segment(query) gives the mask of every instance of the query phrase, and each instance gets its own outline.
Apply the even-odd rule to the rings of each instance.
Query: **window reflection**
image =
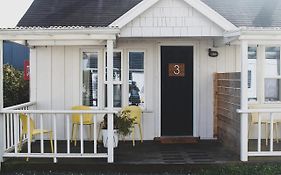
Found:
[[[122,76],[121,78],[122,72],[122,63],[121,52],[113,52],[113,107],[122,107]],[[105,103],[105,107],[108,107],[107,96],[107,85],[105,81],[105,84]],[[105,80],[107,81],[107,54],[106,52],[105,63],[106,67],[105,72]]]
[[[132,105],[143,105],[145,100],[144,97],[145,97],[144,94],[144,52],[129,52],[129,104]]]
[[[83,84],[82,97],[82,101],[83,105],[92,106],[98,106],[98,53],[96,52],[84,52],[83,55]]]
[[[280,75],[280,48],[278,47],[266,47],[265,53],[266,59],[265,72],[265,76],[268,77],[276,76]]]
[[[121,52],[114,52],[113,55],[113,81],[121,81],[121,69],[122,71],[121,66]],[[106,52],[105,63],[106,67],[105,74],[105,78],[107,82],[107,54]]]
[[[256,87],[257,79],[256,73],[257,61],[257,47],[249,47],[248,50],[248,101],[257,101],[257,85]]]
[[[265,78],[265,101],[269,102],[280,101],[281,101],[280,98],[280,80],[278,79],[271,79],[267,78],[266,80]]]
[[[280,72],[280,47],[266,47],[265,50],[265,73],[264,71],[265,77],[265,93],[264,91],[265,97],[265,101],[268,102],[280,102],[280,78],[279,80]]]
[[[122,86],[119,84],[114,84],[113,87],[113,107],[122,107]],[[108,107],[107,94],[107,85],[105,85],[105,107]]]

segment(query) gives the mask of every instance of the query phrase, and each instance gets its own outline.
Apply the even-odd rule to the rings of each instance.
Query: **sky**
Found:
[[[15,27],[18,22],[20,19],[25,13],[33,1],[34,0],[0,0],[0,28],[13,27]]]

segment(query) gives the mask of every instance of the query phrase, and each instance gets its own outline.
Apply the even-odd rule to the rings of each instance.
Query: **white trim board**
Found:
[[[237,30],[238,28],[218,13],[200,0],[182,0],[198,11],[210,20],[219,26],[226,31],[230,31]],[[144,0],[138,4],[116,20],[109,25],[109,27],[117,27],[122,28],[138,16],[143,13],[148,9],[161,0]]]

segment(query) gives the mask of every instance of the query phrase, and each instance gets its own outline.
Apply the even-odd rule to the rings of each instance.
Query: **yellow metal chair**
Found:
[[[40,135],[42,131],[44,135],[45,134],[49,134],[51,150],[53,154],[54,147],[53,149],[53,141],[52,136],[53,132],[50,130],[45,130],[37,129],[35,128],[35,124],[32,118],[30,118],[30,136],[32,141],[33,136],[38,135]],[[22,149],[21,148],[23,137],[24,135],[28,135],[28,119],[26,114],[20,114],[20,119],[22,123],[22,132],[20,138],[20,147],[18,148]]]
[[[128,111],[129,113],[130,118],[134,119],[134,126],[132,128],[132,136],[133,146],[135,146],[135,125],[138,125],[139,129],[141,142],[143,142],[142,129],[141,125],[142,115],[142,109],[138,106],[127,106],[122,109],[122,113],[124,111]]]
[[[261,120],[261,125],[264,125],[265,129],[265,133],[266,145],[268,145],[269,132],[267,131],[270,129],[268,129],[270,125],[270,118],[269,114],[265,113],[264,114],[260,114]],[[278,123],[280,123],[280,119],[276,118],[273,121],[273,125],[275,125],[274,130],[276,138],[277,143],[279,143],[278,128]],[[250,116],[251,114],[250,122],[250,126],[253,124],[258,124],[258,119],[259,113],[251,113]],[[249,131],[252,129],[250,127]],[[250,132],[249,133],[250,135]]]
[[[72,140],[71,138],[72,142],[74,138],[74,144],[76,147],[77,143],[77,139],[78,125],[82,124],[80,122],[80,114],[72,114]],[[85,125],[89,126],[89,137],[92,138],[91,131],[92,130],[91,127],[93,123],[92,118],[92,114],[82,114],[83,120],[83,125]],[[93,110],[88,106],[75,106],[71,108],[73,109],[71,110],[87,110],[85,111]]]

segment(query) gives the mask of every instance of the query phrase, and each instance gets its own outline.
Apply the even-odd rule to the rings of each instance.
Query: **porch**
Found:
[[[6,160],[22,160],[24,165],[24,158],[29,157],[30,161],[37,158],[51,158],[55,163],[59,159],[66,161],[75,159],[96,159],[110,163],[129,162],[137,164],[142,162],[167,163],[171,160],[164,160],[161,148],[182,149],[177,155],[185,155],[181,158],[174,157],[176,164],[197,163],[192,158],[192,153],[186,154],[189,149],[198,154],[200,164],[204,160],[216,163],[227,161],[223,157],[229,153],[223,151],[220,144],[212,153],[204,153],[211,145],[189,147],[173,145],[162,146],[158,147],[150,145],[155,154],[140,148],[125,150],[132,154],[127,156],[128,160],[122,158],[122,151],[118,154],[118,149],[113,150],[113,114],[129,103],[130,76],[132,72],[137,71],[129,69],[130,55],[140,54],[141,69],[137,70],[146,89],[143,100],[144,114],[143,121],[144,140],[151,140],[155,137],[162,136],[161,125],[162,116],[161,112],[161,67],[159,63],[162,59],[160,51],[162,45],[192,45],[192,52],[197,53],[192,56],[194,72],[192,83],[194,98],[189,98],[192,105],[188,105],[185,100],[182,104],[189,107],[193,106],[193,113],[188,116],[192,119],[193,128],[190,132],[192,136],[204,139],[221,139],[216,133],[215,119],[216,105],[213,101],[212,73],[219,72],[219,68],[209,68],[208,64],[215,65],[221,65],[221,59],[236,61],[238,66],[229,65],[229,70],[225,67],[223,72],[241,72],[241,74],[228,84],[224,84],[226,78],[222,77],[218,85],[228,90],[223,92],[220,104],[229,104],[222,107],[222,112],[226,119],[233,119],[235,122],[222,123],[222,127],[232,129],[229,136],[222,139],[227,145],[229,140],[235,140],[234,149],[236,153],[240,153],[240,160],[245,161],[252,156],[280,156],[279,145],[274,142],[273,130],[275,113],[281,113],[281,110],[271,109],[271,103],[258,110],[248,110],[247,79],[248,46],[254,43],[243,40],[235,43],[231,46],[223,46],[216,50],[225,54],[218,59],[207,57],[207,48],[212,46],[213,40],[194,41],[195,38],[151,39],[141,41],[119,40],[117,49],[115,47],[118,30],[108,29],[107,34],[101,36],[100,31],[92,31],[94,39],[89,44],[88,31],[69,31],[81,34],[79,44],[72,42],[71,37],[63,42],[43,42],[46,38],[50,39],[49,35],[37,33],[42,41],[34,41],[31,36],[19,35],[21,39],[31,39],[30,46],[34,46],[30,69],[31,73],[31,101],[37,101],[4,109],[1,101],[0,122],[3,127],[0,137],[0,154]],[[19,118],[20,113],[27,114],[28,120],[35,119],[38,128],[52,130],[54,142],[54,153],[47,149],[48,141],[41,132],[34,143],[28,132],[24,140],[25,144],[25,153],[18,150],[22,128]],[[268,145],[264,147],[261,116],[259,117],[256,137],[248,137],[248,119],[251,113],[270,113],[270,119],[267,124],[270,125],[270,140]],[[98,143],[98,124],[104,114],[109,114],[108,126],[110,135],[108,141],[108,149],[102,149]],[[79,143],[74,150],[71,141],[71,114],[80,114],[81,127],[79,131]],[[88,141],[82,123],[83,114],[89,114],[93,116],[94,124],[92,143],[93,149],[87,149]],[[92,101],[92,111],[70,111],[71,107],[78,104],[87,105],[88,100]],[[90,71],[82,68],[84,61],[93,61],[91,65],[91,81],[83,79],[83,73]],[[3,36],[10,36],[3,39],[14,39],[12,30]],[[0,76],[0,97],[3,96],[2,80]],[[212,158],[211,154],[217,156],[221,152],[223,153],[221,159]],[[55,41],[60,40],[62,34],[57,34]],[[96,83],[97,91],[88,87],[94,87],[92,83]],[[242,118],[236,111],[241,108]],[[222,50],[227,50],[232,53],[238,54],[228,54]],[[92,91],[86,99],[87,90]],[[131,159],[133,154],[137,154],[136,159]],[[265,87],[262,83],[258,87]],[[122,60],[122,55],[127,55]],[[261,51],[265,52],[265,46]],[[99,74],[94,76],[97,70]],[[234,86],[232,92],[230,86]],[[152,111],[149,115],[147,111]],[[176,124],[171,126],[176,128]],[[235,138],[231,134],[235,133]]]
[[[28,162],[26,162],[26,158],[10,158],[4,161],[2,168],[4,172],[6,171],[39,170],[39,171],[46,170],[59,170],[68,171],[73,170],[77,171],[81,170],[104,171],[132,171],[139,172],[168,171],[174,168],[178,170],[183,169],[188,169],[193,166],[206,165],[221,165],[223,164],[239,162],[239,155],[224,147],[219,142],[218,141],[207,141],[200,141],[196,144],[161,144],[154,141],[146,141],[143,143],[137,142],[135,147],[133,147],[131,142],[127,141],[125,142],[121,141],[119,147],[114,149],[115,164],[107,164],[106,159],[58,159],[57,164],[53,164],[52,159],[30,158]],[[58,152],[66,152],[66,141],[58,141]],[[93,142],[85,142],[85,152],[91,152],[93,148]],[[32,143],[33,152],[40,152],[40,142],[36,142]],[[71,146],[71,152],[79,152],[79,146],[75,147]],[[103,150],[105,149],[102,144],[98,144],[98,150]],[[45,147],[46,151],[51,151],[47,143]],[[27,152],[27,146],[25,145],[23,152]]]
[[[239,162],[239,155],[231,150],[225,147],[218,140],[201,140],[197,143],[187,144],[162,144],[157,141],[144,141],[144,143],[137,141],[134,147],[131,141],[124,141],[120,140],[118,147],[114,149],[113,155],[108,154],[113,145],[105,148],[98,134],[98,122],[100,117],[107,113],[113,113],[117,112],[105,110],[101,111],[48,111],[36,110],[36,103],[28,103],[6,108],[1,111],[5,123],[4,132],[4,161],[2,164],[3,171],[19,170],[41,170],[56,169],[67,170],[71,167],[75,170],[80,170],[98,169],[102,167],[104,170],[111,167],[116,168],[125,167],[129,166],[130,169],[153,166],[159,170],[159,167],[168,167],[172,165],[184,168],[194,165],[202,165],[200,164],[210,165]],[[20,149],[14,149],[19,148],[20,142],[19,137],[22,132],[22,123],[19,117],[20,112],[27,114],[29,120],[34,119],[39,123],[38,127],[41,129],[46,125],[44,121],[49,121],[48,118],[51,119],[50,128],[53,132],[54,151],[52,152],[50,145],[50,141],[41,133],[35,138],[30,137],[30,133],[27,134]],[[93,138],[89,139],[85,126],[80,128],[78,132],[79,138],[76,145],[72,142],[70,137],[71,129],[71,114],[79,113],[82,119],[83,114],[89,113],[93,115],[94,127],[93,134]],[[56,120],[64,117],[67,140],[61,140],[57,139],[58,125]],[[114,162],[112,165],[108,164],[114,157]]]
[[[199,141],[198,143],[190,144],[162,144],[156,141],[144,141],[143,143],[137,142],[134,148],[131,141],[121,141],[118,147],[114,151],[114,155],[116,164],[168,164],[214,164],[227,163],[239,161],[239,156],[232,151],[222,146],[222,144],[217,141],[206,140],[204,141]],[[27,163],[26,158],[10,158],[5,161],[4,166],[10,164],[20,164],[24,165],[33,164],[38,164],[52,163],[52,159],[30,158]],[[106,159],[65,159],[61,158],[63,159],[58,159],[58,164],[105,164],[107,163]],[[63,153],[67,152],[66,148],[67,142],[65,141],[58,141],[58,152]],[[89,141],[84,142],[85,153],[89,153],[93,152],[93,142]],[[36,141],[32,143],[32,151],[35,152],[40,153],[40,141]],[[71,146],[71,153],[80,153],[80,147],[73,144]],[[99,143],[97,149],[102,152],[106,150],[101,143]],[[44,146],[46,152],[51,151],[48,142]],[[27,152],[27,145],[25,145],[21,152]]]
[[[223,146],[220,142],[212,140],[204,141],[200,140],[197,144],[163,144],[153,141],[146,141],[143,143],[137,142],[136,146],[132,148],[132,143],[128,141],[121,141],[119,145],[115,150],[114,154],[115,160],[115,164],[108,164],[105,159],[90,159],[74,158],[70,159],[63,158],[58,160],[57,164],[53,164],[52,159],[32,158],[27,162],[25,158],[8,158],[3,162],[2,167],[3,172],[40,171],[75,171],[114,172],[148,172],[152,173],[153,172],[182,171],[191,171],[213,166],[218,167],[228,165],[240,164],[239,155]],[[248,164],[271,163],[281,161],[281,157],[250,157]],[[58,152],[66,152],[65,146],[67,145],[66,141],[58,141]],[[85,142],[85,152],[91,152],[93,148],[93,142]],[[40,152],[40,142],[36,141],[32,145],[34,152]],[[256,149],[256,140],[250,140],[249,145],[249,149],[252,150]],[[79,152],[79,147],[75,147],[71,147],[71,152]],[[98,144],[98,149],[104,150],[105,149],[102,144]],[[51,151],[47,142],[44,150]],[[27,152],[27,146],[26,144],[21,152]],[[281,149],[281,143],[275,145],[277,149]],[[263,149],[267,149],[265,145],[265,141],[263,139]]]

